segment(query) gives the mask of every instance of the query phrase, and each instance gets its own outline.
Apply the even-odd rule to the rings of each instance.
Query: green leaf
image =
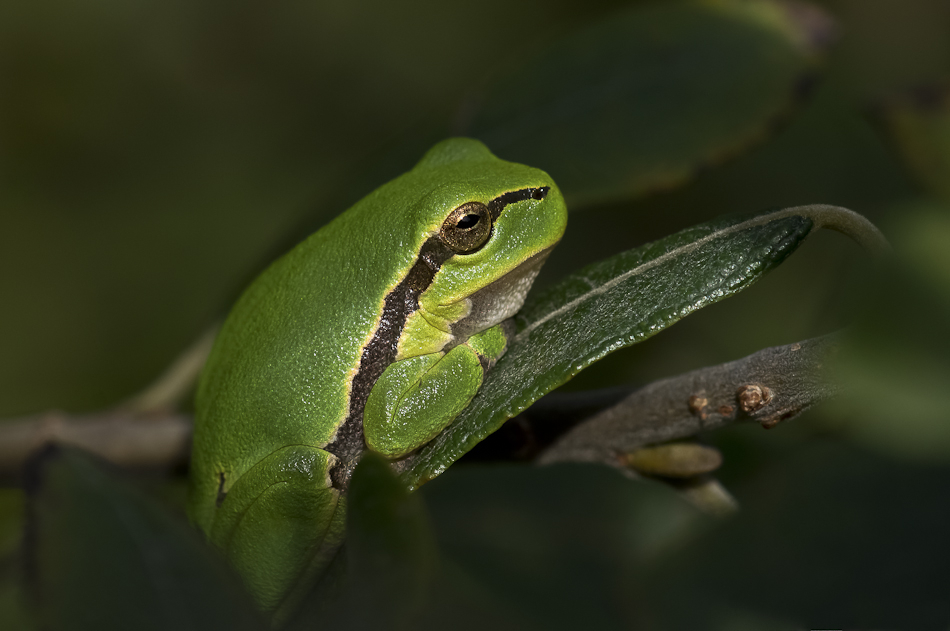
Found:
[[[30,488],[30,570],[44,627],[56,630],[157,630],[266,629],[247,595],[230,572],[185,522],[179,519],[129,485],[108,473],[105,468],[85,453],[71,448],[52,448],[34,463]]]
[[[906,165],[917,179],[930,191],[941,196],[946,200],[950,200],[950,86],[928,86],[909,93],[899,98],[890,100],[879,108],[878,113]]]
[[[818,64],[831,38],[831,19],[811,5],[763,0],[694,0],[643,4],[610,17],[552,45],[526,64],[514,65],[511,71],[495,81],[476,100],[478,108],[460,131],[483,141],[499,156],[547,170],[558,183],[572,205],[629,197],[678,184],[702,168],[735,154],[755,142],[763,140],[813,83]]]
[[[588,266],[539,296],[530,297],[518,317],[519,328],[506,353],[488,375],[478,394],[450,427],[403,464],[404,480],[413,488],[440,474],[452,463],[511,418],[597,360],[614,351],[649,338],[694,311],[741,291],[780,263],[818,226],[845,232],[869,248],[881,250],[887,246],[880,234],[866,219],[849,210],[829,206],[806,206],[749,216],[720,218]]]

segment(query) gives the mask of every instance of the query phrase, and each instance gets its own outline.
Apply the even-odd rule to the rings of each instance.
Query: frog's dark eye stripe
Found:
[[[505,193],[489,202],[488,206],[493,222],[495,221],[507,205],[518,202],[530,199],[541,200],[545,198],[550,189],[548,186],[522,189]]]

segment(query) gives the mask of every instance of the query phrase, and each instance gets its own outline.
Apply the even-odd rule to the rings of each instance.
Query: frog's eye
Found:
[[[491,234],[492,225],[491,214],[487,206],[479,202],[468,202],[455,209],[442,224],[440,235],[443,241],[456,253],[464,254],[473,252],[485,244]]]

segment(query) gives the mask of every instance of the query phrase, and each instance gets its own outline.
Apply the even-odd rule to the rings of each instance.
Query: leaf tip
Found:
[[[784,213],[803,216],[811,220],[816,228],[826,228],[840,232],[851,238],[875,257],[887,254],[891,251],[891,245],[883,234],[872,222],[862,215],[847,208],[824,204],[812,204],[787,209]]]

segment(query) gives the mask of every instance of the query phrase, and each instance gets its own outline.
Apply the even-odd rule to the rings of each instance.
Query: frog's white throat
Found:
[[[508,273],[470,295],[466,300],[469,305],[468,315],[450,326],[452,336],[456,344],[464,342],[468,337],[492,327],[512,317],[521,309],[530,288],[553,247],[541,251],[526,260]]]

